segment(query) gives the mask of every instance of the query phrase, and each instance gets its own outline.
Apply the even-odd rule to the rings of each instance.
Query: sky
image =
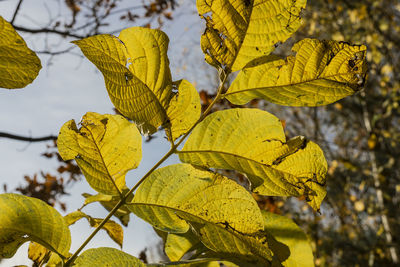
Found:
[[[82,57],[79,49],[75,48],[71,53],[63,54],[50,59],[48,55],[39,54],[43,67],[37,78],[31,85],[19,90],[0,89],[0,131],[35,137],[51,135],[57,135],[61,126],[68,120],[73,119],[78,122],[86,112],[113,113],[111,101],[109,100],[102,75],[88,60]],[[197,89],[207,89],[207,79],[202,79],[205,67],[199,44],[200,34],[203,26],[195,11],[194,0],[181,0],[181,6],[173,13],[174,19],[162,28],[169,35],[170,41],[169,57],[174,80],[185,78],[197,85]],[[46,149],[47,143],[29,143],[0,138],[0,185],[7,183],[9,190],[23,183],[23,176],[33,174],[41,170],[54,171],[58,163],[40,156]],[[137,256],[144,247],[156,244],[158,240],[149,224],[132,215],[129,227],[124,229],[124,251]],[[126,177],[127,185],[131,187],[148,170],[169,150],[169,144],[161,130],[150,143],[143,143],[143,158],[138,169],[130,171]],[[48,11],[57,8],[56,1],[34,0],[24,0],[15,24],[34,28],[44,24],[48,19]],[[64,215],[75,210],[81,206],[84,200],[81,196],[82,192],[97,193],[83,180],[69,189],[71,195],[60,200],[67,203],[67,213],[60,212]],[[92,231],[85,220],[81,220],[71,227],[72,239],[71,252],[75,251]],[[22,264],[32,265],[27,256],[27,244],[21,246],[14,258],[1,261],[0,266],[10,266]],[[18,0],[2,0],[0,4],[0,16],[10,22]],[[86,248],[106,246],[119,247],[101,230]],[[44,35],[35,36],[20,32],[29,47],[35,50],[42,50]],[[95,217],[104,217],[108,214],[99,204],[95,203],[82,210]],[[71,46],[71,37],[55,41],[63,48]],[[173,155],[163,166],[179,162]],[[122,23],[117,19],[110,22],[112,26]],[[123,1],[131,3],[136,2],[141,3],[141,0]]]

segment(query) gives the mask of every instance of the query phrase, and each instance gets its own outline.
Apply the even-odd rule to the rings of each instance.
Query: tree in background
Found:
[[[305,14],[307,27],[298,33],[298,38],[306,36],[367,44],[369,66],[368,81],[363,92],[352,98],[347,98],[329,106],[316,108],[301,108],[283,109],[269,105],[264,107],[288,121],[287,131],[289,135],[300,132],[307,136],[314,136],[314,140],[323,148],[329,163],[328,194],[320,216],[311,212],[305,217],[303,211],[297,213],[296,221],[307,228],[315,243],[316,264],[323,266],[396,266],[399,262],[399,239],[400,175],[398,167],[400,163],[400,118],[399,114],[400,82],[400,5],[399,1],[330,1],[309,1]],[[282,209],[291,213],[305,207],[298,207],[288,202]]]

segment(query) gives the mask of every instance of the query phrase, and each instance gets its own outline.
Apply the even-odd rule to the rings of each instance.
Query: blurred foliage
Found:
[[[358,44],[366,44],[368,48],[367,56],[369,69],[365,90],[356,96],[347,98],[329,106],[315,109],[299,108],[281,110],[279,107],[266,106],[266,110],[276,109],[282,118],[290,122],[286,132],[291,136],[300,131],[307,136],[314,136],[314,140],[322,147],[329,162],[328,185],[328,194],[321,210],[322,214],[304,213],[305,206],[299,206],[292,202],[283,207],[284,211],[294,215],[294,219],[306,229],[313,239],[317,266],[397,266],[398,262],[400,227],[399,209],[400,191],[400,172],[397,167],[400,163],[400,118],[399,114],[400,88],[400,2],[395,0],[368,1],[352,1],[334,0],[317,1],[308,1],[308,7],[304,14],[305,25],[294,39],[299,39],[308,36],[324,39],[331,39]],[[384,225],[385,215],[389,223]],[[383,196],[380,204],[380,192]]]

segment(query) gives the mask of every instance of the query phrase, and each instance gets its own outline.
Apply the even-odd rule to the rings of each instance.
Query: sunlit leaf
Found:
[[[224,225],[227,223],[236,230],[245,233],[253,233],[263,229],[262,217],[259,209],[255,201],[249,193],[242,187],[233,181],[221,175],[195,168],[188,164],[177,164],[168,166],[155,171],[141,184],[129,206],[131,211],[157,228],[164,231],[178,233],[184,233],[188,231],[189,225],[182,217],[184,213],[214,224]]]
[[[166,130],[170,140],[175,140],[181,135],[187,132],[194,124],[199,118],[201,113],[201,109],[200,98],[198,93],[195,87],[189,82],[185,80],[181,80],[175,83],[178,91],[172,98],[167,111],[167,114],[170,119],[170,130]]]
[[[175,233],[184,233],[188,231],[190,225],[204,245],[225,259],[233,257],[245,262],[256,262],[264,265],[271,257],[271,253],[268,248],[263,223],[260,225],[260,211],[251,195],[244,188],[233,181],[221,175],[195,168],[188,164],[177,164],[158,169],[149,176],[139,187],[132,202],[129,206],[134,213],[160,230]]]
[[[40,60],[34,52],[28,48],[24,40],[15,30],[9,22],[5,21],[0,15],[0,87],[12,89],[17,88],[23,88],[32,82],[37,76],[42,66]]]
[[[191,231],[189,230],[188,232],[181,234],[177,234],[169,233],[166,238],[165,243],[164,249],[165,253],[171,261],[177,261],[181,259],[186,253],[194,249],[195,246],[200,243],[200,241],[196,235]]]
[[[246,174],[252,183],[252,190],[258,194],[280,196],[298,196],[305,195],[308,202],[314,209],[318,209],[325,194],[325,177],[327,170],[327,164],[322,151],[316,144],[302,137],[296,137],[290,140],[286,140],[281,121],[270,113],[256,109],[228,109],[230,110],[219,111],[207,116],[205,120],[198,124],[179,153],[180,159],[184,162],[208,168],[215,168],[235,170]]]
[[[138,27],[133,27],[123,30],[120,34],[118,38],[110,35],[98,35],[72,42],[80,47],[85,56],[103,73],[107,90],[111,100],[118,111],[135,122],[138,126],[142,133],[151,134],[155,132],[157,128],[167,121],[167,117],[166,110],[172,94],[172,83],[167,54],[168,44],[169,40],[166,34],[161,31]]]
[[[265,224],[265,230],[272,234],[276,241],[282,243],[288,247],[291,255],[287,255],[287,252],[283,250],[274,242],[270,242],[271,249],[274,253],[274,260],[280,262],[283,266],[290,267],[308,267],[314,266],[314,261],[313,254],[310,243],[302,229],[291,220],[289,218],[265,211],[262,211]]]
[[[116,185],[120,191],[126,187],[125,182],[125,176],[127,171],[137,167],[141,159],[141,136],[136,126],[121,116],[117,115],[101,115],[97,113],[89,112],[82,118],[79,130],[73,119],[67,122],[61,128],[57,143],[60,155],[65,160],[75,159],[86,179],[92,188],[101,193],[112,195],[118,195]]]
[[[366,50],[365,46],[353,46],[343,42],[327,41],[321,41],[314,39],[304,39],[294,45],[292,50],[297,54],[294,56],[290,56],[285,60],[281,60],[274,58],[268,58],[260,64],[251,64],[243,69],[232,84],[225,95],[228,100],[233,103],[239,105],[245,104],[255,98],[261,98],[280,105],[299,106],[316,106],[327,105],[357,92],[363,87],[367,69],[365,60]]]
[[[75,260],[74,265],[76,267],[99,266],[108,266],[129,267],[145,267],[146,265],[138,259],[131,255],[117,249],[105,247],[90,249],[85,251]]]
[[[123,230],[121,226],[115,222],[111,220],[108,220],[103,226],[102,228],[106,231],[110,238],[115,242],[122,248],[123,242]],[[78,210],[68,214],[64,218],[69,226],[70,225],[71,225],[83,218],[86,218],[89,223],[91,227],[97,228],[99,226],[103,219],[98,218],[94,218]]]
[[[12,257],[20,246],[27,241],[33,241],[42,245],[48,249],[55,252],[64,258],[68,256],[71,240],[70,232],[66,223],[61,215],[53,208],[41,200],[25,196],[14,194],[0,194],[0,258],[8,258]]]
[[[245,0],[241,1],[231,0],[197,0],[198,13],[206,19],[206,29],[201,38],[201,46],[203,51],[206,55],[206,61],[215,66],[225,66],[233,71],[242,69],[247,63],[256,58],[269,54],[274,50],[277,43],[286,41],[301,25],[300,13],[306,4],[306,0]]]

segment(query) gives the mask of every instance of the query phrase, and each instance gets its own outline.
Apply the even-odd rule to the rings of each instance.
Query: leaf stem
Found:
[[[133,193],[145,179],[149,176],[166,160],[173,154],[174,154],[179,146],[186,138],[191,132],[210,112],[212,108],[221,98],[223,89],[228,76],[223,70],[220,70],[220,83],[217,90],[217,95],[200,117],[182,137],[177,143],[173,145],[167,153],[146,173],[126,194],[122,196],[119,201],[97,227],[68,260],[64,266],[70,266],[74,261],[78,255],[85,247],[97,233],[107,222],[122,205],[124,205],[129,195]]]

